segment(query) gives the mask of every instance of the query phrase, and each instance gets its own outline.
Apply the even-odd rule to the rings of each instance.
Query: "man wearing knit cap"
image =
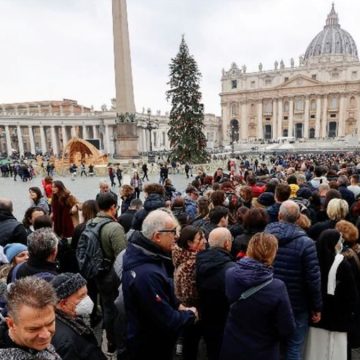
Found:
[[[105,360],[106,358],[99,347],[91,328],[85,324],[83,317],[91,314],[94,305],[87,293],[86,281],[80,274],[68,273],[63,273],[53,278],[51,282],[57,294],[58,300],[56,307],[56,332],[52,342],[58,354],[65,360],[78,360],[82,359],[93,360]]]

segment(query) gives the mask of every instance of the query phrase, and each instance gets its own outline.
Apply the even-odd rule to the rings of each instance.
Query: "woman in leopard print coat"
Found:
[[[198,295],[196,287],[196,278],[195,274],[196,262],[196,256],[198,252],[205,249],[206,241],[204,235],[200,229],[194,226],[188,225],[181,230],[180,236],[173,250],[172,255],[173,263],[175,268],[174,273],[174,281],[175,293],[181,304],[187,307],[198,306]],[[201,334],[201,324],[199,323],[186,329],[183,334],[183,358],[187,360],[190,359],[196,359],[198,344]]]

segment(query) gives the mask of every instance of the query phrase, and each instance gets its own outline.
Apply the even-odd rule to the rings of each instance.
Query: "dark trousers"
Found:
[[[102,310],[103,318],[103,327],[105,330],[108,343],[108,349],[111,353],[116,350],[116,338],[115,323],[115,319],[117,315],[117,310],[114,302],[118,294],[119,280],[112,268],[112,270],[108,274],[102,275],[97,276],[96,280],[96,284],[99,292]]]
[[[199,322],[195,324],[185,328],[182,334],[183,342],[183,360],[196,360],[197,358],[200,339],[202,335],[201,325]]]

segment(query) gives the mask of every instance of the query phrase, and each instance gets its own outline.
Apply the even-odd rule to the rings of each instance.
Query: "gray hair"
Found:
[[[107,180],[105,179],[101,180],[99,183],[99,187],[101,187],[103,185],[108,185],[109,187],[109,184]]]
[[[280,206],[279,213],[279,215],[284,222],[291,223],[295,223],[299,217],[300,215],[300,209],[298,205],[298,204],[291,200],[288,200],[283,202]]]
[[[224,248],[225,242],[228,241],[232,241],[232,237],[231,232],[226,228],[220,227],[212,230],[209,235],[208,241],[209,245],[211,248],[215,247]]]
[[[347,176],[343,175],[340,175],[338,178],[337,183],[340,185],[346,185],[348,184],[348,180]]]
[[[160,230],[164,229],[167,223],[171,220],[175,222],[177,225],[177,222],[175,218],[170,211],[164,208],[160,208],[153,211],[148,214],[144,220],[142,226],[142,232],[145,237],[149,239],[152,239],[153,235]]]
[[[41,260],[46,260],[57,248],[59,240],[57,236],[51,228],[40,228],[32,233],[28,236],[27,243],[29,254],[29,256]]]
[[[296,175],[298,176],[296,176],[298,184],[301,183],[301,184],[306,182],[306,176],[304,174],[300,173],[298,174]]]
[[[12,213],[13,211],[13,204],[11,200],[7,198],[0,198],[0,210],[4,210],[8,211]]]
[[[52,285],[45,280],[35,276],[30,276],[17,280],[16,282],[12,283],[7,292],[7,300],[8,312],[15,322],[18,320],[18,314],[21,307],[25,305],[35,309],[42,309],[50,305],[55,308],[57,301],[56,293]]]

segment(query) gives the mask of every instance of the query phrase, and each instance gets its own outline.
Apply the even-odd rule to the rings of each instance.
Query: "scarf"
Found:
[[[333,295],[335,294],[336,286],[336,274],[339,266],[342,261],[343,261],[344,257],[343,255],[339,254],[337,254],[331,267],[328,275],[327,292],[328,295]]]
[[[56,310],[56,318],[63,323],[69,327],[78,334],[81,335],[89,335],[93,333],[91,328],[87,326],[81,317],[72,318],[63,312],[59,310]]]
[[[0,360],[10,360],[8,359],[17,360],[61,360],[61,358],[56,352],[53,346],[49,345],[47,349],[40,351],[33,350],[29,349],[28,351],[24,349],[20,348],[12,348],[0,349]]]

